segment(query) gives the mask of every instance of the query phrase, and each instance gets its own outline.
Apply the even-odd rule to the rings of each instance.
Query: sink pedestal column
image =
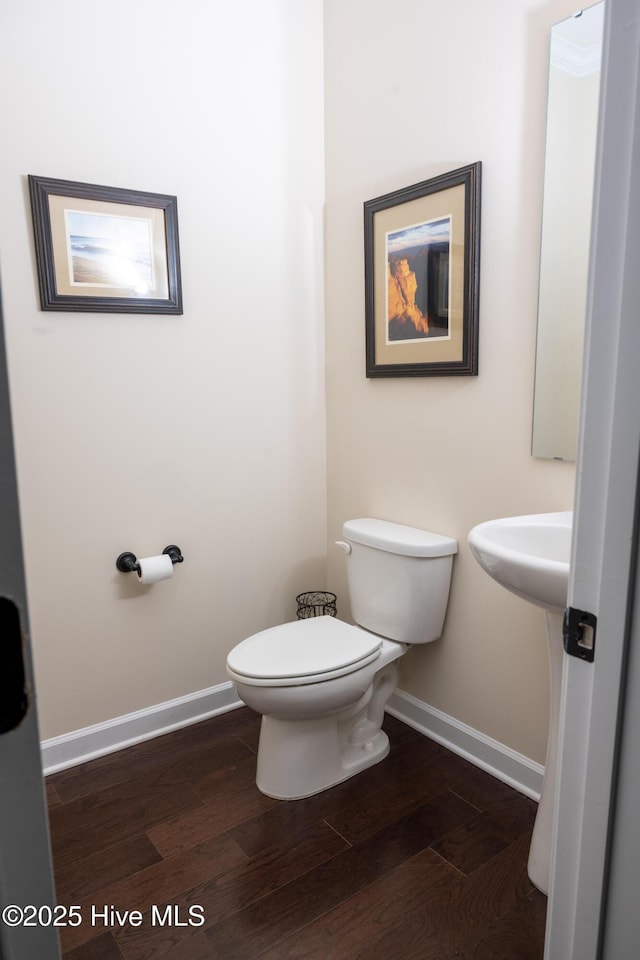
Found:
[[[563,655],[563,614],[545,610],[550,682],[549,729],[544,775],[540,799],[533,832],[528,863],[528,874],[531,881],[543,894],[548,894],[555,791],[558,758],[557,753]]]

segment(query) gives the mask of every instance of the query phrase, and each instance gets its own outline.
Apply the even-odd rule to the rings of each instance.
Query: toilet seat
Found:
[[[254,634],[237,645],[230,653],[227,660],[227,670],[232,679],[253,686],[289,686],[317,683],[354,672],[378,658],[382,645],[382,639],[358,627],[347,624],[330,616],[322,616],[283,624]]]

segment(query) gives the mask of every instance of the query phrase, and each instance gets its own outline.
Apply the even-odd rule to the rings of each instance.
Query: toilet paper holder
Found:
[[[137,558],[135,554],[129,551],[125,551],[119,555],[116,561],[116,566],[118,570],[124,573],[133,572],[138,572],[139,566]],[[184,558],[179,547],[175,545],[167,545],[162,552],[170,557],[172,564],[182,563]]]

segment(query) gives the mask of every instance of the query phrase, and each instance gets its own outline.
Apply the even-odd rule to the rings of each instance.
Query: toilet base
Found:
[[[336,716],[291,722],[263,715],[259,743],[256,785],[261,792],[275,799],[294,800],[312,796],[348,779],[385,758],[390,748],[387,734],[380,729],[371,729],[371,737],[356,743],[341,740],[340,725]]]

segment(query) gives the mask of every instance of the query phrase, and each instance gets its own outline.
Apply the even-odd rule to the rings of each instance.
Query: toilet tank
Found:
[[[425,643],[435,640],[441,635],[449,596],[453,556],[457,551],[457,541],[449,537],[427,532],[423,530],[373,518],[364,518],[344,522],[343,534],[347,552],[347,575],[352,614],[356,623],[377,635],[403,643],[414,644]]]

